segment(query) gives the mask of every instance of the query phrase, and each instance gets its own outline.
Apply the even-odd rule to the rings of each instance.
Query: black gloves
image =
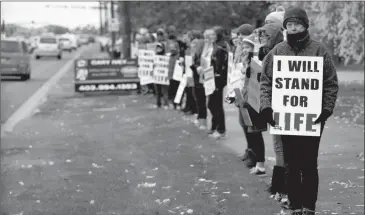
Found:
[[[273,112],[272,108],[267,108],[263,109],[260,113],[260,115],[262,118],[264,120],[269,124],[274,127],[276,123],[275,122],[272,115],[273,113]]]
[[[236,101],[236,98],[234,97],[226,97],[225,100],[228,104],[231,104]]]
[[[316,124],[321,123],[327,121],[327,120],[332,114],[331,112],[327,110],[323,110],[321,114],[319,116],[315,121],[314,124]]]
[[[258,57],[260,61],[264,61],[263,60],[268,53],[269,53],[271,49],[268,47],[262,46],[264,47],[261,47],[259,48]]]

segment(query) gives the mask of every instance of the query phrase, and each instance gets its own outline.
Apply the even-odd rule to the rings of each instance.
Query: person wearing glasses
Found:
[[[288,203],[287,198],[287,191],[285,175],[285,168],[283,146],[282,141],[280,135],[272,135],[273,145],[274,150],[276,159],[276,163],[273,170],[271,181],[268,191],[273,195],[276,200],[286,207]],[[260,51],[262,60],[267,54],[275,45],[283,40],[285,41],[285,37],[286,33],[283,26],[284,16],[285,11],[283,7],[280,6],[276,8],[276,10],[268,15],[265,20],[265,24],[268,25],[273,24],[270,26],[276,26],[270,29],[276,33],[272,33],[278,36],[278,40],[271,44],[267,44],[267,42],[270,37],[266,32],[261,32],[261,40],[265,44],[266,48],[265,47]],[[278,34],[283,33],[283,38]]]

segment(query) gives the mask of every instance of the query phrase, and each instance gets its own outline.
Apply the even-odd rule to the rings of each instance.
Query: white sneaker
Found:
[[[164,108],[163,106],[164,110],[168,110],[169,108],[169,106],[164,106]]]
[[[220,139],[225,137],[225,133],[222,134],[216,131],[217,132],[215,132],[210,136],[215,139]]]
[[[195,126],[199,126],[199,120],[197,119],[196,118],[193,122]]]
[[[200,125],[199,128],[199,130],[206,130],[208,128],[206,126],[202,125]]]
[[[260,168],[256,166],[257,167],[253,167],[250,171],[250,174],[253,174],[259,176],[266,176],[266,169],[264,168]]]

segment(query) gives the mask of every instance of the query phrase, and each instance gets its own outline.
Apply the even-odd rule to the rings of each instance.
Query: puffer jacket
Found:
[[[332,113],[334,108],[337,97],[338,89],[338,81],[336,69],[326,48],[320,43],[311,39],[310,40],[309,34],[305,42],[303,47],[301,50],[297,50],[289,46],[286,40],[276,45],[267,55],[264,59],[262,65],[261,84],[260,91],[261,93],[260,98],[261,110],[271,107],[272,103],[272,94],[273,60],[273,56],[276,55],[299,56],[318,56],[323,57],[323,87],[322,108]]]

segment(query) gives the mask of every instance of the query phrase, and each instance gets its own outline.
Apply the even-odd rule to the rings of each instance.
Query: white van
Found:
[[[71,47],[73,51],[77,50],[78,46],[79,48],[78,43],[78,39],[76,35],[67,33],[67,34],[62,35],[62,38],[66,38],[70,40],[71,42]]]

